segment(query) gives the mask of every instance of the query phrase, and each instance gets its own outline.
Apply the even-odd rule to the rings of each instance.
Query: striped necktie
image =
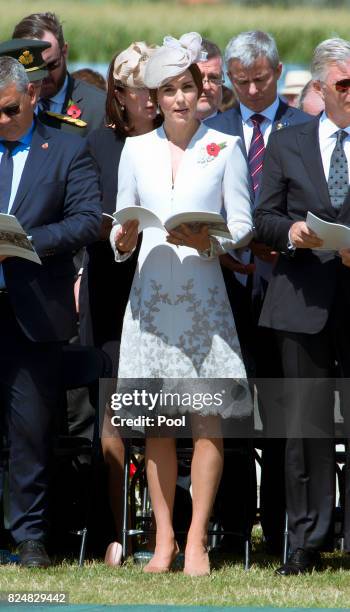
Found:
[[[0,213],[8,213],[8,209],[11,195],[13,174],[13,162],[12,153],[15,148],[21,143],[17,141],[0,141],[6,149],[2,156],[0,164]]]
[[[256,200],[256,195],[260,186],[265,148],[263,136],[260,127],[261,123],[264,121],[265,117],[259,114],[255,114],[250,117],[253,124],[253,133],[248,155],[248,162],[254,193],[254,197]]]

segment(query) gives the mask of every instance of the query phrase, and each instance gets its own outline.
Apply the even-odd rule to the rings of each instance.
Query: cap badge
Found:
[[[33,55],[31,54],[29,50],[25,50],[21,55],[18,60],[21,64],[25,66],[33,63],[34,59]]]

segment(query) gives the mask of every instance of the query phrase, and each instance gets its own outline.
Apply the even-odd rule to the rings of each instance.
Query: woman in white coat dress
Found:
[[[157,228],[145,229],[137,267],[124,320],[120,351],[119,374],[120,378],[242,378],[240,395],[231,405],[231,413],[224,416],[234,416],[242,413],[242,403],[247,406],[251,401],[238,339],[217,255],[249,243],[252,227],[247,168],[238,138],[224,135],[201,124],[195,118],[197,102],[202,90],[201,74],[196,63],[200,59],[201,38],[196,32],[182,36],[179,41],[168,37],[150,60],[146,70],[145,83],[153,91],[164,118],[163,126],[146,135],[126,140],[119,167],[117,209],[140,204],[152,210],[164,219],[174,213],[189,210],[224,212],[233,239],[209,237],[206,225],[197,234],[184,225],[168,234]],[[206,545],[208,522],[222,472],[223,458],[222,438],[197,437],[194,432],[194,448],[191,471],[193,512],[185,552],[184,573],[193,576],[209,574],[210,568]],[[172,524],[172,516],[177,473],[176,448],[174,438],[146,438],[146,465],[150,494],[157,528],[155,554],[143,571],[156,573],[168,571],[178,551]],[[122,226],[117,225],[112,229],[111,242],[117,262],[129,257],[137,243],[138,221],[130,220]],[[206,423],[216,419],[217,409],[209,408],[205,414]]]

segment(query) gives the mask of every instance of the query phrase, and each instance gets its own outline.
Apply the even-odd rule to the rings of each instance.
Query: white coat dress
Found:
[[[145,229],[128,303],[123,322],[118,376],[122,378],[241,379],[244,392],[237,401],[251,402],[239,341],[217,254],[247,245],[251,237],[252,225],[248,170],[238,137],[223,134],[200,124],[183,155],[173,185],[170,149],[165,130],[161,127],[145,135],[127,138],[119,165],[117,210],[132,205],[142,205],[153,211],[164,220],[173,213],[194,210],[220,212],[225,216],[233,240],[218,238],[209,256],[188,247],[172,245],[166,242],[166,232],[156,228]],[[119,227],[115,224],[111,234],[111,242],[117,262],[126,259],[131,253],[120,255],[114,245],[114,236]],[[229,416],[241,414],[243,406],[231,405]],[[215,413],[216,408],[209,408],[208,414]]]

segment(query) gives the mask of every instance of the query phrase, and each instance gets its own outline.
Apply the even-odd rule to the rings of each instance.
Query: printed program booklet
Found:
[[[32,244],[25,231],[15,216],[8,214],[0,213],[0,256],[13,256],[23,258],[39,264],[41,264],[41,261]]]
[[[199,231],[200,226],[204,224],[208,226],[208,235],[224,237],[230,239],[231,235],[227,225],[222,215],[214,212],[202,211],[180,212],[170,216],[163,221],[152,211],[147,208],[140,206],[130,206],[119,210],[112,215],[121,225],[130,220],[137,219],[139,222],[139,233],[148,227],[153,227],[169,231],[177,229],[182,224],[188,224],[193,231]]]
[[[314,250],[339,250],[345,248],[350,247],[350,228],[344,225],[325,221],[308,211],[306,221],[307,226],[315,232],[319,238],[321,238],[324,242],[323,246]]]

